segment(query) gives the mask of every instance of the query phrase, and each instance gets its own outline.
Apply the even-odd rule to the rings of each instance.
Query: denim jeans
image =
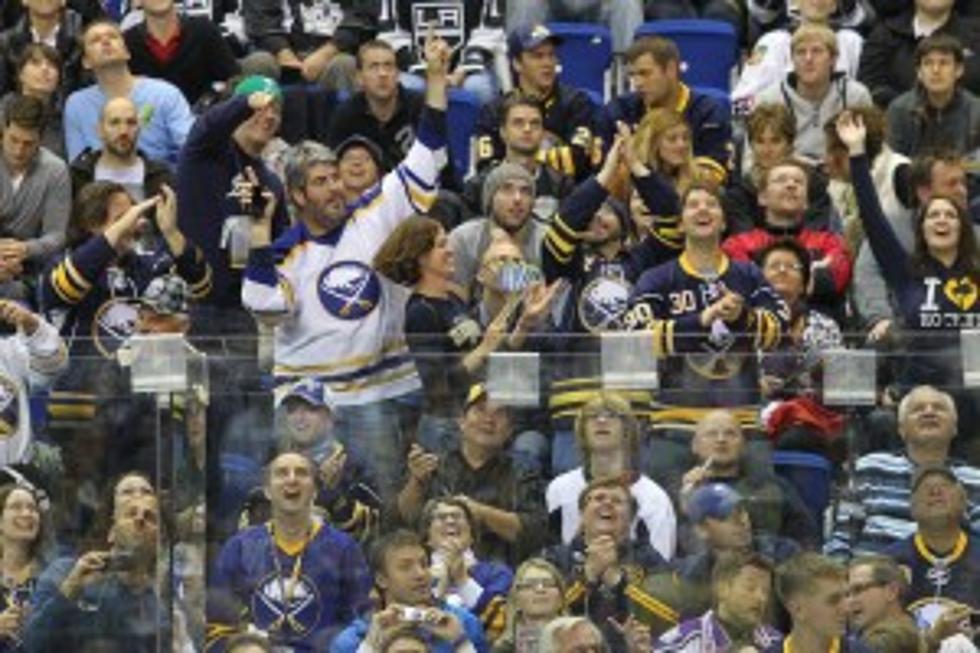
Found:
[[[387,501],[393,498],[401,488],[407,450],[402,418],[402,413],[405,408],[400,398],[394,398],[361,405],[340,406],[337,410],[337,437],[345,446],[349,456],[366,470],[383,500]]]

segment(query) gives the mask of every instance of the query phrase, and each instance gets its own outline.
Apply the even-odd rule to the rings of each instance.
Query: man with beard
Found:
[[[240,620],[269,633],[272,643],[299,652],[322,651],[339,629],[367,606],[370,576],[359,546],[351,537],[329,525],[313,514],[317,471],[313,461],[300,453],[287,452],[277,455],[267,466],[264,490],[271,503],[272,517],[269,522],[245,529],[226,542],[219,555],[209,589],[208,624],[208,651],[223,651],[224,639],[233,634]]]
[[[163,589],[157,581],[157,547],[160,525],[157,499],[151,495],[118,503],[106,541],[108,548],[88,552],[75,559],[63,558],[52,563],[39,579],[34,599],[31,619],[25,632],[25,649],[39,653],[52,653],[69,649],[81,651],[97,640],[102,646],[99,650],[147,653],[157,650],[158,634],[167,632],[168,615],[161,594]]]
[[[139,147],[150,156],[174,164],[194,121],[189,105],[178,88],[166,81],[134,75],[129,68],[130,55],[119,26],[111,21],[101,19],[88,25],[82,35],[83,67],[95,77],[95,84],[71,93],[65,105],[64,116],[66,149],[69,160],[73,160],[87,147],[96,147],[100,140],[96,130],[98,114],[109,98],[128,97],[137,105],[143,128],[140,134]]]
[[[506,162],[500,164],[487,176],[482,193],[482,205],[484,217],[470,220],[453,229],[449,236],[449,242],[454,254],[456,284],[473,298],[482,256],[492,241],[494,228],[503,229],[521,249],[526,263],[539,267],[541,260],[541,247],[545,232],[545,226],[533,219],[532,209],[535,195],[535,180],[525,167],[514,163]]]
[[[250,251],[241,294],[242,304],[263,324],[274,326],[275,350],[273,371],[279,385],[311,375],[327,383],[335,394],[343,432],[340,438],[353,458],[367,467],[384,499],[396,493],[402,470],[399,452],[404,431],[400,422],[401,399],[421,386],[402,334],[406,290],[380,277],[371,265],[374,257],[390,234],[409,216],[427,212],[435,198],[435,184],[446,159],[446,119],[449,48],[444,41],[435,37],[427,41],[427,104],[419,124],[416,139],[405,160],[352,204],[346,201],[346,190],[335,155],[319,144],[304,144],[291,150],[285,172],[289,197],[296,210],[297,223],[274,241],[272,217],[250,222]]]
[[[758,649],[765,648],[781,637],[780,633],[765,623],[772,585],[773,565],[768,559],[756,553],[740,552],[720,557],[712,572],[712,593],[715,598],[713,609],[696,618],[683,622],[663,635],[653,649],[667,653],[693,653],[709,650],[723,650],[738,651],[745,646],[754,646]]]
[[[158,194],[162,185],[173,186],[172,173],[165,163],[149,159],[136,149],[140,131],[140,123],[136,106],[129,98],[121,97],[108,101],[101,111],[98,130],[103,146],[101,150],[87,148],[72,163],[70,169],[73,191],[76,195],[81,188],[93,181],[114,181],[122,184],[136,201]]]

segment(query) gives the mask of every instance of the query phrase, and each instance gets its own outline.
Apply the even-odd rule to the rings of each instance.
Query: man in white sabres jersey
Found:
[[[242,292],[243,304],[260,319],[276,324],[274,372],[279,383],[313,375],[328,384],[337,399],[341,442],[373,475],[382,494],[390,497],[397,489],[402,459],[397,399],[421,388],[403,334],[404,306],[408,292],[379,277],[370,265],[375,253],[399,223],[413,214],[426,212],[435,198],[437,177],[446,160],[446,92],[449,49],[443,40],[431,37],[426,44],[427,78],[426,102],[414,143],[402,163],[350,205],[346,202],[335,156],[327,149],[310,143],[297,148],[286,165],[287,192],[300,221],[270,245],[269,221],[260,220],[253,223],[252,248]]]

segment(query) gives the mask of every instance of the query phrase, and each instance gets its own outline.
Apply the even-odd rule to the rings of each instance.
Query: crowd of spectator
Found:
[[[24,0],[0,13],[0,653],[512,652],[975,652],[980,638],[980,397],[975,387],[980,322],[980,73],[973,49],[980,40],[980,3],[973,0],[614,0],[374,0],[205,3]],[[741,54],[727,99],[686,82],[685,55],[670,38],[633,35],[645,19],[720,19],[735,29]],[[615,56],[607,98],[562,82],[562,40],[550,21],[602,22],[610,27]],[[463,93],[480,103],[465,173],[449,162],[461,160],[450,95]],[[829,374],[830,364],[857,350],[881,353],[867,380]],[[207,357],[181,388],[149,389],[146,374]],[[874,387],[871,400],[829,400],[857,382]]]

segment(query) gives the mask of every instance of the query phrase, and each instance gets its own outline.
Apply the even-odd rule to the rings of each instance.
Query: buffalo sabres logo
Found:
[[[97,311],[93,320],[92,328],[93,342],[100,353],[108,358],[112,358],[125,341],[133,334],[136,328],[138,316],[138,306],[134,300],[130,298],[112,299],[104,303]]]
[[[631,291],[630,283],[620,278],[610,277],[598,277],[585,286],[579,296],[578,307],[579,320],[590,333],[599,333],[613,328],[617,320],[626,309]]]
[[[922,630],[927,630],[933,626],[941,614],[947,610],[961,606],[959,602],[953,600],[942,596],[934,596],[920,599],[912,603],[908,606],[908,610],[914,617],[918,626]],[[908,566],[902,566],[903,570],[909,572]]]
[[[321,601],[317,588],[309,579],[301,575],[294,582],[292,578],[282,578],[277,574],[272,574],[263,580],[253,594],[252,603],[252,615],[258,628],[273,632],[282,632],[301,637],[316,627],[320,619]]]
[[[329,313],[335,317],[347,320],[358,320],[370,314],[378,304],[381,294],[381,287],[379,279],[372,269],[359,262],[345,261],[330,266],[325,269],[318,280],[317,291],[322,304]]]
[[[12,381],[4,377],[0,377],[0,440],[7,440],[13,437],[17,432],[19,421],[19,414],[20,404],[18,396],[17,387]]]
[[[737,354],[730,354],[729,351],[735,343],[735,336],[722,321],[716,321],[712,326],[711,333],[707,342],[700,345],[705,353],[692,353],[685,357],[687,364],[699,375],[705,378],[718,380],[730,378],[736,375],[741,369],[744,357]]]

